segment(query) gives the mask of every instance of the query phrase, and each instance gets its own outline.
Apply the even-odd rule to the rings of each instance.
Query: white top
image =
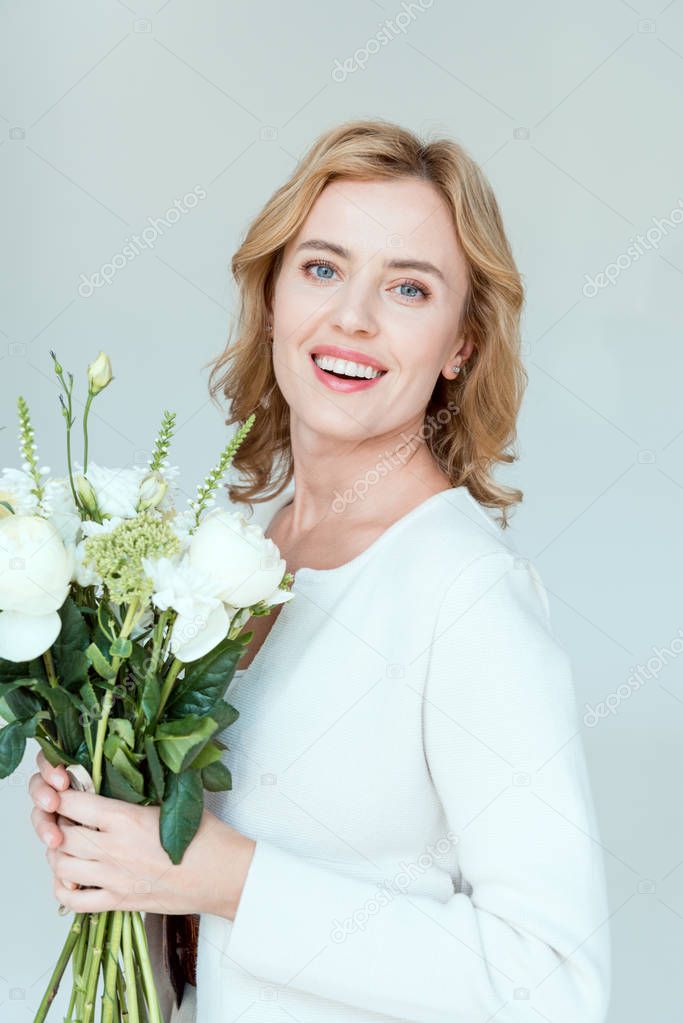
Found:
[[[611,953],[603,860],[580,732],[570,658],[553,634],[545,590],[534,566],[512,549],[507,536],[464,487],[435,494],[400,519],[352,561],[331,570],[298,569],[293,599],[284,605],[252,663],[232,680],[226,696],[241,715],[223,734],[234,789],[204,795],[207,808],[257,843],[234,922],[209,913],[201,916],[197,968],[197,1023],[300,1023],[394,1021],[429,1023],[540,1023],[603,1023],[610,989]]]

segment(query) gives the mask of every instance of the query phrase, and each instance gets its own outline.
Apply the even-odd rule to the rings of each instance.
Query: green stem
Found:
[[[117,1000],[120,1023],[130,1023],[130,1018],[126,1002],[126,987],[123,975],[120,969],[117,970],[116,984]]]
[[[94,397],[93,393],[89,391],[84,411],[83,418],[84,450],[84,459],[83,476],[87,472],[88,452],[88,444],[87,421],[90,408]]]
[[[106,947],[106,961],[104,965],[104,988],[102,996],[102,1002],[101,1023],[114,1023],[114,1017],[117,1013],[116,992],[117,974],[119,970],[119,954],[121,941],[123,913],[119,909],[109,914],[110,918]]]
[[[43,655],[47,675],[50,686],[54,688],[58,686],[58,681],[52,656],[51,649],[48,648]]]
[[[82,925],[75,951],[72,960],[73,977],[72,986],[72,991],[67,1013],[66,1020],[71,1021],[79,992],[83,990],[82,979],[83,969],[85,961],[85,955],[88,941],[89,919],[88,914],[79,914],[82,919]]]
[[[175,657],[164,681],[161,692],[159,708],[155,717],[155,724],[160,720],[163,710],[170,694],[171,690],[179,672],[184,667],[184,663]]]
[[[84,1015],[84,1007],[87,991],[87,983],[97,927],[97,914],[89,913],[89,925],[87,943],[79,980],[78,989],[76,1000],[76,1020],[81,1021]]]
[[[110,912],[102,912],[97,914],[97,921],[95,937],[88,963],[89,967],[86,985],[86,994],[83,1009],[82,1023],[91,1023],[94,1010],[96,996],[105,935]]]
[[[128,1004],[128,1023],[139,1023],[138,1001],[133,952],[132,933],[132,924],[130,912],[125,912],[123,918],[122,943],[124,967],[127,982]]]
[[[57,993],[63,975],[74,948],[79,939],[82,927],[82,915],[77,915],[74,920],[69,931],[64,945],[36,1014],[34,1018],[34,1023],[41,1023],[46,1017],[50,1007]]]
[[[149,1014],[150,1023],[163,1023],[155,984],[151,964],[144,926],[140,913],[135,910],[132,914],[132,921],[133,935],[137,953],[137,958],[140,966]]]
[[[113,706],[114,696],[113,691],[121,661],[120,656],[115,656],[111,662],[115,673],[112,680],[112,688],[107,690],[103,700],[102,713],[98,722],[95,747],[93,759],[93,768],[92,775],[95,792],[100,793],[102,777],[102,765],[103,749],[109,717]],[[134,598],[128,607],[125,619],[121,627],[120,638],[127,638],[134,625],[139,605],[139,598]]]

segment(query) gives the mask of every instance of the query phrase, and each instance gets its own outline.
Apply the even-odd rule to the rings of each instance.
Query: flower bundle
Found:
[[[239,715],[223,697],[253,634],[242,630],[252,616],[268,615],[274,606],[292,598],[292,578],[275,544],[241,514],[214,508],[214,493],[254,420],[253,415],[240,427],[184,511],[176,507],[178,469],[167,462],[176,414],[165,411],[152,456],[145,467],[107,468],[88,461],[88,416],[93,399],[113,380],[110,361],[103,352],[88,368],[88,394],[83,416],[84,462],[72,464],[73,386],[52,351],[55,372],[65,392],[58,397],[66,424],[67,476],[52,478],[49,467],[40,467],[27,403],[18,398],[22,469],[5,468],[0,475],[0,713],[6,723],[0,730],[0,779],[9,776],[22,761],[27,738],[35,738],[51,765],[64,764],[74,787],[134,803],[159,805],[159,839],[173,864],[179,864],[200,823],[204,791],[230,790],[233,781],[220,756],[226,747],[219,736]],[[74,977],[66,1022],[90,1023],[94,1018],[99,980],[102,975],[101,1021],[162,1021],[140,912],[77,913],[33,1023],[45,1019],[70,960]]]

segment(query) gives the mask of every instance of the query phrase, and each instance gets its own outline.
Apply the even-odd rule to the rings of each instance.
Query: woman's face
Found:
[[[467,289],[467,272],[448,208],[432,184],[409,178],[396,180],[366,180],[338,179],[330,183],[318,198],[297,235],[286,246],[275,288],[272,315],[274,368],[277,382],[290,408],[292,429],[305,426],[322,436],[353,441],[419,427],[439,373],[453,379],[451,366],[457,353],[466,359],[472,346],[455,335]],[[329,346],[333,354],[357,363],[367,360],[385,370],[380,378],[360,383],[347,375],[340,379],[315,366],[312,355]],[[337,369],[354,369],[334,362]]]

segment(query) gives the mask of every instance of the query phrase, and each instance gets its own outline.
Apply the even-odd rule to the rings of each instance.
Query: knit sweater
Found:
[[[236,674],[225,695],[241,715],[224,733],[224,762],[232,772],[233,790],[205,795],[208,809],[257,843],[235,918],[201,914],[197,960],[196,1023],[391,1023],[522,1023],[603,1023],[611,985],[611,952],[603,859],[579,725],[570,655],[554,635],[545,588],[533,563],[519,554],[497,523],[463,486],[434,494],[394,523],[360,554],[338,568],[296,570],[293,591],[248,668]]]

